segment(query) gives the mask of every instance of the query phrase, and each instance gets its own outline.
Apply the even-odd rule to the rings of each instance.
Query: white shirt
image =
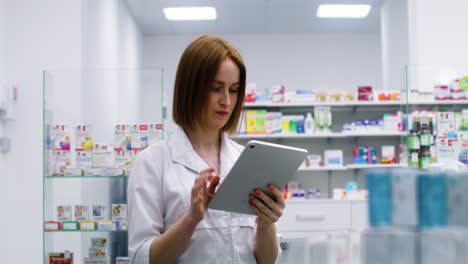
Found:
[[[132,172],[128,184],[129,246],[130,264],[149,264],[149,252],[152,241],[174,225],[189,208],[191,200],[191,189],[200,172],[209,167],[194,150],[183,129],[177,127],[175,133],[168,139],[153,145],[141,152],[133,166]],[[208,209],[203,220],[196,227],[188,247],[180,257],[176,259],[176,263],[257,263],[253,251],[256,229],[256,217],[248,215]],[[222,180],[239,156],[244,147],[229,139],[224,135],[221,142],[220,161],[220,175]],[[278,244],[278,263],[281,252]]]

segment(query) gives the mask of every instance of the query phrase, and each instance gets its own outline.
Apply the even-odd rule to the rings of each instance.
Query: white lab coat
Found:
[[[148,264],[150,246],[153,240],[162,234],[178,221],[183,214],[189,209],[191,200],[191,189],[200,171],[209,167],[194,150],[188,138],[182,128],[177,127],[175,133],[168,139],[153,145],[140,153],[134,165],[128,184],[129,241],[129,253],[132,264]],[[188,247],[181,256],[177,259],[176,263],[256,263],[253,250],[256,228],[255,216],[208,209],[204,219],[198,224]],[[231,168],[243,149],[241,145],[234,142],[224,135],[222,138],[220,156],[220,169],[221,181]],[[278,244],[279,251],[278,260],[281,252]]]

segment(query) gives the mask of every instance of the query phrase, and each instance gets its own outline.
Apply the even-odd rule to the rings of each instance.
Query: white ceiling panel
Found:
[[[215,33],[316,33],[324,34],[351,33],[378,33],[380,29],[380,0],[201,0],[197,1],[191,0],[126,0],[128,7],[145,35],[169,35]],[[335,4],[371,4],[372,8],[367,18],[359,19],[316,18],[316,11],[320,3]],[[187,7],[190,6],[214,6],[217,10],[218,19],[213,21],[167,21],[162,10],[166,7]]]

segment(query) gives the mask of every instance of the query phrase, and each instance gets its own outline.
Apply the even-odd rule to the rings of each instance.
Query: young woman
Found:
[[[257,216],[252,216],[208,209],[208,205],[216,190],[217,185],[222,181],[242,151],[243,147],[229,139],[226,134],[233,134],[236,130],[242,110],[246,81],[246,70],[242,59],[237,50],[226,41],[217,37],[205,35],[196,39],[186,48],[179,62],[175,83],[173,105],[173,118],[178,127],[171,137],[148,148],[139,155],[128,184],[129,234],[129,251],[132,264],[181,263],[275,263],[281,255],[277,236],[275,222],[281,217],[285,204],[280,190],[274,186],[267,186],[276,199],[272,199],[260,190],[253,190],[249,198],[250,207],[256,212]]]

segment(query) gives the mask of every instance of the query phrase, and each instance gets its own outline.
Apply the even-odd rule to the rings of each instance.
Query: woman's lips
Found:
[[[217,115],[220,115],[218,116],[224,117],[228,115],[228,112],[222,111],[217,111],[217,113],[216,111]]]

